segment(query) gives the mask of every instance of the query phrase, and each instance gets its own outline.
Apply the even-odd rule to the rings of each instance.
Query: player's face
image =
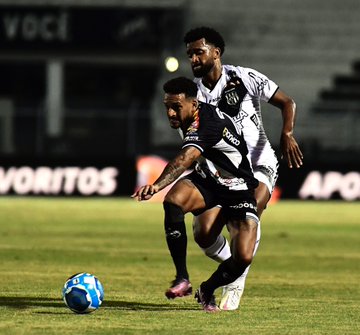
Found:
[[[219,55],[219,49],[210,44],[206,43],[205,39],[203,38],[196,41],[188,43],[186,49],[187,47],[187,54],[190,61],[192,70],[195,77],[200,78],[205,76],[211,71],[215,64],[215,60]]]
[[[166,93],[164,99],[164,104],[166,109],[169,122],[171,128],[176,129],[180,128],[185,130],[191,122],[193,114],[196,108],[197,104],[195,99],[186,98],[184,94],[172,94]]]

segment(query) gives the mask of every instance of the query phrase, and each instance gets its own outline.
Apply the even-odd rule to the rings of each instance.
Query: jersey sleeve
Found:
[[[258,97],[262,100],[268,102],[278,89],[278,85],[263,74],[253,69],[249,68],[240,68],[242,69],[236,68],[241,72],[241,76],[242,80],[250,95]]]

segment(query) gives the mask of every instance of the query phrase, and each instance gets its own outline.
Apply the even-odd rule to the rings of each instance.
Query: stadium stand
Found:
[[[108,96],[104,95],[103,100],[86,102],[95,110],[77,105],[83,101],[82,96],[66,101],[68,120],[74,119],[75,113],[86,114],[91,127],[85,127],[80,119],[74,123],[73,132],[67,123],[67,128],[71,136],[76,136],[81,152],[98,131],[102,123],[91,117],[95,112],[98,118],[107,118],[106,127],[113,126],[113,134],[118,133],[121,125],[129,134],[117,140],[133,144],[125,150],[131,153],[141,151],[161,152],[160,147],[178,143],[177,135],[172,133],[163,117],[161,101],[161,83],[172,75],[161,69],[161,59],[168,55],[178,56],[181,65],[176,75],[191,75],[181,38],[184,32],[193,26],[206,25],[213,26],[223,33],[227,43],[224,62],[255,68],[274,80],[290,95],[296,100],[298,108],[296,135],[309,159],[337,159],[332,155],[326,154],[329,150],[355,152],[350,158],[360,157],[359,79],[360,73],[359,49],[360,23],[360,0],[344,0],[340,3],[336,0],[274,0],[268,3],[257,0],[227,0],[221,3],[217,0],[192,1],[188,0],[25,0],[0,0],[0,7],[13,6],[44,6],[70,8],[74,6],[81,8],[98,6],[117,9],[145,10],[150,9],[180,9],[184,22],[180,24],[168,25],[161,42],[162,49],[151,59],[151,65],[156,73],[154,82],[150,82],[154,76],[151,71],[144,81],[148,84],[152,98],[125,100],[129,104],[119,111],[119,105],[110,106],[107,114],[98,106],[101,101],[109,102]],[[133,75],[137,75],[138,59],[143,61],[143,66],[149,68],[146,55],[138,52],[130,57],[123,55],[118,50],[104,55],[100,53],[79,58],[76,54],[60,58],[64,65],[67,88],[71,85],[70,80],[75,72],[69,70],[80,63],[86,71],[89,64],[105,73],[104,66],[110,66],[120,73],[125,68],[130,71],[129,61],[133,67]],[[264,104],[263,117],[270,141],[276,146],[278,142],[281,119],[279,113],[274,117],[272,106]],[[27,58],[25,53],[9,54],[1,52],[2,69],[16,67],[24,58],[29,69],[38,58],[43,62],[36,53]],[[142,129],[141,133],[146,133],[147,138],[141,140],[131,128],[152,121],[152,133]],[[139,106],[138,100],[153,99],[151,115],[146,115]],[[14,144],[29,151],[36,145],[24,137],[23,142]],[[76,148],[69,133],[69,142],[62,146],[64,152]],[[42,106],[39,102],[32,112],[36,118],[43,113]],[[34,122],[31,138],[47,138],[35,134],[40,126]],[[14,105],[14,116],[19,114],[19,102]],[[44,83],[42,78],[41,95],[38,100],[43,99]],[[114,135],[109,136],[108,142],[94,144],[104,147]],[[28,114],[29,108],[20,105]],[[109,151],[113,150],[112,146],[106,145]],[[87,87],[78,85],[79,90]],[[15,74],[10,80],[16,81]],[[332,133],[336,126],[337,134]],[[113,114],[118,115],[110,120]],[[160,132],[162,136],[154,136]]]
[[[329,112],[327,111],[339,112],[346,111],[360,113],[360,65],[359,67],[360,61],[356,61],[358,62],[354,62],[353,70],[350,74],[346,75],[336,75],[333,79],[333,83],[331,88],[321,90],[320,95],[318,100],[315,104],[313,108],[315,112]]]
[[[358,112],[359,104],[359,61],[352,68],[352,64],[359,56],[360,23],[359,18],[360,2],[356,0],[345,0],[340,3],[336,0],[300,1],[274,0],[267,4],[261,1],[245,0],[228,0],[220,5],[216,0],[189,2],[187,26],[209,25],[215,27],[224,34],[227,43],[224,60],[229,63],[255,68],[274,80],[290,95],[296,100],[298,108],[296,135],[310,159],[334,159],[333,155],[327,155],[328,150],[360,152],[359,116]],[[265,105],[263,109],[263,117],[269,138],[274,145],[278,144],[281,118],[267,112],[273,108]],[[324,97],[331,95],[333,99],[343,97],[329,104]],[[351,91],[356,97],[353,103],[344,98],[349,97]],[[341,113],[333,113],[333,103]],[[313,109],[315,105],[324,112],[318,113]],[[339,130],[337,136],[333,136],[334,127]],[[338,91],[346,89],[346,93]],[[188,61],[184,56],[184,62]]]

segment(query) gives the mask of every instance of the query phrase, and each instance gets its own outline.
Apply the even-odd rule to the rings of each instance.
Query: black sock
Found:
[[[189,276],[186,265],[187,243],[187,238],[185,222],[184,218],[184,214],[181,209],[181,208],[173,204],[164,201],[165,219],[165,231],[167,244],[175,266],[176,270],[176,278],[182,278],[189,279]]]
[[[217,288],[231,283],[243,274],[245,270],[249,264],[242,265],[234,261],[235,260],[231,257],[219,265],[218,269],[214,272],[208,280],[202,283],[201,287],[203,291],[204,291],[208,294],[212,294]]]

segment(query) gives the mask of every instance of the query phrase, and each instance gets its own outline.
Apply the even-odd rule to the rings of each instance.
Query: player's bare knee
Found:
[[[201,248],[204,242],[203,236],[199,230],[198,229],[194,229],[193,232],[195,242],[196,242]]]
[[[205,220],[201,215],[194,218],[193,225],[193,233],[195,242],[202,248],[207,248],[214,244],[221,232],[221,229],[216,228],[214,223],[214,219],[208,216],[204,217],[209,220]]]
[[[194,219],[193,228],[193,234],[195,242],[202,248],[206,248],[212,244],[212,241],[209,241],[209,234],[208,230],[206,226],[201,224],[199,221],[195,220]]]
[[[248,266],[252,263],[253,257],[253,252],[250,250],[243,250],[239,251],[233,252],[233,258],[236,263],[242,266]]]
[[[200,230],[194,230],[194,239],[197,244],[202,248],[207,248],[213,244],[216,240],[216,237],[215,239],[209,234],[204,231]]]
[[[185,205],[183,199],[176,194],[170,193],[165,196],[164,199],[163,203],[170,203],[179,207],[184,211],[185,209]]]

